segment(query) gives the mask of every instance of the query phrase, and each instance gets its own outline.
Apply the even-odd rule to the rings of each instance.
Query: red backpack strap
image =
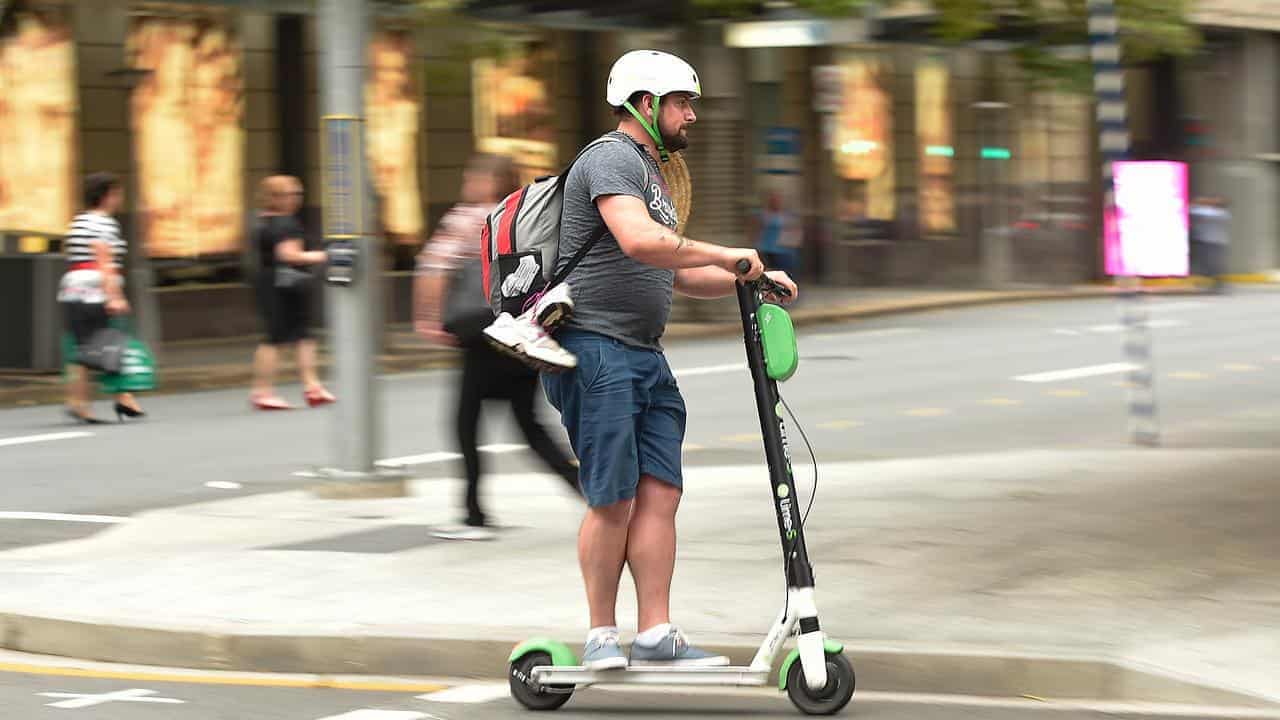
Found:
[[[498,231],[498,254],[509,254],[515,250],[514,237],[515,222],[520,209],[523,204],[525,196],[528,191],[527,186],[508,196],[504,201],[502,205],[501,219]]]
[[[481,249],[482,283],[487,297],[490,286],[490,274],[492,261],[491,248],[491,238],[490,225],[487,218],[482,226],[481,235]]]

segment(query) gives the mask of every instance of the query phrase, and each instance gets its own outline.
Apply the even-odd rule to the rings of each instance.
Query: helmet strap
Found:
[[[652,122],[644,117],[629,101],[625,102],[624,106],[642,126],[655,141],[661,161],[665,163],[670,159],[658,128],[658,116],[661,96],[653,95],[652,116]]]

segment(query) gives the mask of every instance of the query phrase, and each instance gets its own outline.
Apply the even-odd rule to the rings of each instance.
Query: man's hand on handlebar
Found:
[[[765,269],[763,262],[756,250],[745,248],[727,248],[723,248],[724,254],[721,265],[722,268],[738,276],[740,280],[752,281],[761,277]]]

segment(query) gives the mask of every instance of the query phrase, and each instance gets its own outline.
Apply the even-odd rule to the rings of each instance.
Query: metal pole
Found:
[[[377,332],[375,304],[380,297],[381,262],[371,231],[371,192],[364,154],[363,89],[369,20],[368,0],[320,0],[318,7],[318,31],[322,63],[322,138],[324,235],[327,244],[350,243],[354,251],[354,266],[347,284],[327,284],[326,308],[331,320],[330,341],[335,358],[336,394],[332,448],[335,464],[322,473],[330,482],[316,491],[327,496],[385,494],[386,488],[377,489],[368,481],[384,477],[375,466],[381,439],[374,350]],[[403,481],[390,493],[402,494]]]
[[[1124,160],[1129,151],[1124,80],[1118,34],[1119,25],[1114,0],[1088,0],[1088,22],[1097,104],[1096,117],[1099,124],[1104,214],[1115,207],[1113,163]],[[1152,363],[1152,345],[1138,280],[1129,267],[1120,278],[1122,323],[1126,329],[1124,348],[1126,358],[1133,366],[1127,381],[1130,436],[1134,444],[1152,446],[1159,445],[1159,429]]]

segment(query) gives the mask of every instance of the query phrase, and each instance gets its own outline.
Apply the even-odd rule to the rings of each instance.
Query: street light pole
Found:
[[[985,157],[987,148],[994,141],[1003,141],[998,127],[992,132],[988,132],[1000,113],[1009,110],[1011,106],[1007,103],[998,101],[980,101],[972,104],[971,108],[978,112],[979,134],[979,178],[984,193],[980,209],[980,260],[984,285],[992,289],[1004,288],[1010,280],[1010,238],[1001,221],[1005,214],[994,209],[995,183],[999,178],[998,167],[991,158]]]
[[[325,239],[333,259],[335,248],[342,247],[345,267],[328,273],[326,306],[330,314],[338,401],[335,408],[332,448],[335,464],[320,473],[327,482],[316,488],[317,494],[328,497],[399,495],[405,493],[402,473],[381,470],[375,465],[381,438],[374,349],[379,327],[374,303],[381,299],[379,254],[371,236],[371,192],[364,154],[363,87],[367,40],[369,32],[369,8],[367,0],[319,0],[318,25],[322,66],[322,197]]]

